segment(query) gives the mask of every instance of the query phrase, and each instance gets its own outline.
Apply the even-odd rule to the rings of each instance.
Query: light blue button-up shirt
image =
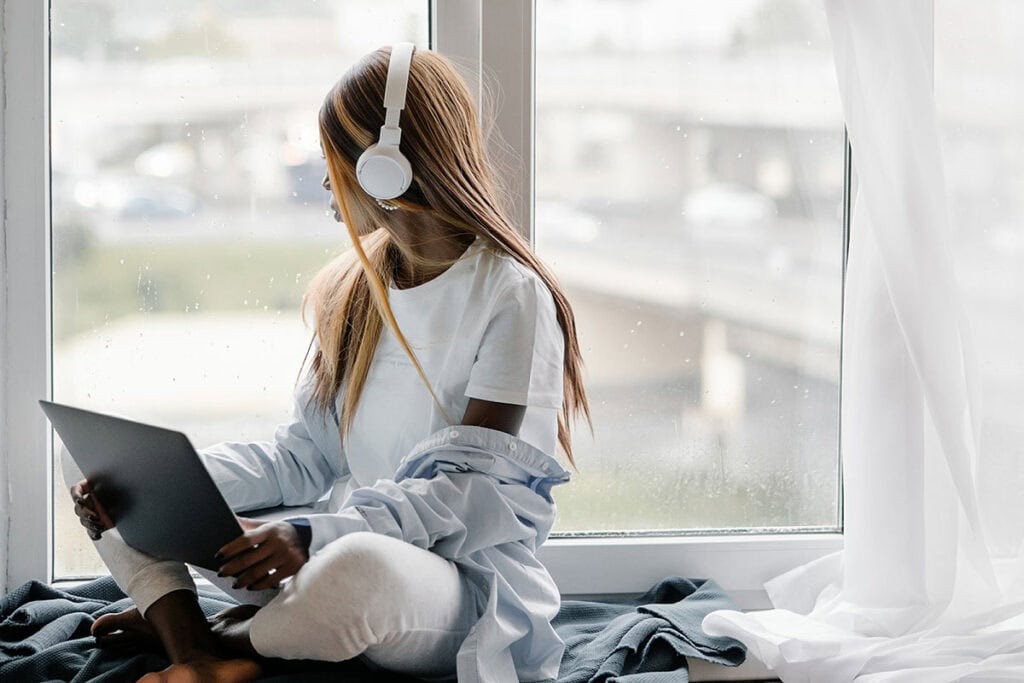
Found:
[[[556,513],[551,487],[569,481],[570,475],[553,457],[517,437],[486,427],[458,425],[437,431],[415,445],[402,460],[393,478],[351,490],[336,511],[305,515],[312,522],[311,554],[348,532],[367,531],[386,534],[431,551],[458,564],[476,591],[481,616],[459,649],[456,673],[461,683],[506,683],[512,681],[545,681],[557,678],[564,645],[550,624],[561,604],[557,585],[534,554],[550,533]],[[224,443],[199,452],[232,509],[240,511],[284,505],[303,505],[319,499],[334,483],[349,476],[342,464],[337,424],[307,408],[298,412],[296,421],[280,427],[273,443]]]

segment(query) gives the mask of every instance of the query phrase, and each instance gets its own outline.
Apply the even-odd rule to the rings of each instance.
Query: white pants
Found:
[[[454,677],[457,651],[478,618],[477,604],[467,581],[453,562],[401,540],[366,531],[343,536],[317,552],[301,570],[278,589],[261,591],[233,590],[233,577],[222,578],[208,570],[196,568],[217,587],[241,603],[262,606],[252,620],[250,637],[255,650],[264,656],[289,659],[311,659],[336,662],[358,657],[369,665],[426,679]],[[159,560],[128,546],[115,530],[108,530],[94,544],[119,587],[131,598],[143,615],[156,600],[175,590],[197,590],[185,563]],[[76,482],[73,461],[64,457],[66,481]]]

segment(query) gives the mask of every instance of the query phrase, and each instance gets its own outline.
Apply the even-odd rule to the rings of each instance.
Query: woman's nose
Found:
[[[325,174],[325,175],[322,181],[322,185],[324,189],[330,191],[331,188],[330,183],[329,176]]]

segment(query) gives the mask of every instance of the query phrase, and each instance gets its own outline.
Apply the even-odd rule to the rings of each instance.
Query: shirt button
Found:
[[[513,442],[509,444],[509,449],[514,451],[517,447],[516,443]]]
[[[449,437],[454,439],[458,437],[459,436],[459,432],[454,430],[449,433]]]

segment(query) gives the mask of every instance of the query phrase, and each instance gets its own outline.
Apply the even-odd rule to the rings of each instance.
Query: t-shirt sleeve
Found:
[[[564,339],[558,322],[553,297],[541,279],[523,276],[508,286],[497,296],[497,303],[485,330],[471,370],[465,396],[509,404],[552,408],[560,408],[563,400],[563,365]]]

